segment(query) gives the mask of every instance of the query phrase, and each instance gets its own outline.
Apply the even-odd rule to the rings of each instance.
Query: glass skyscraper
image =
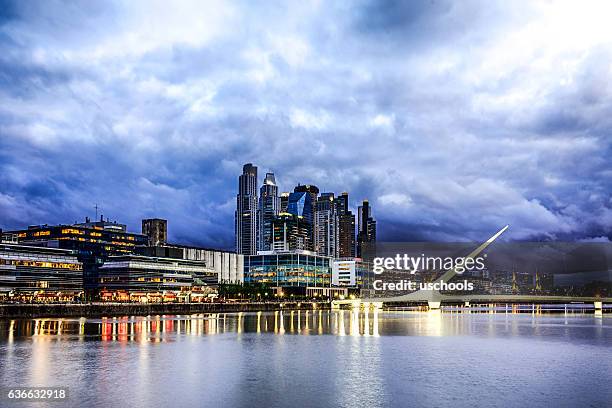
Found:
[[[287,212],[294,215],[302,217],[308,222],[312,225],[314,220],[314,213],[313,202],[310,194],[306,192],[294,192],[289,195],[287,208]]]

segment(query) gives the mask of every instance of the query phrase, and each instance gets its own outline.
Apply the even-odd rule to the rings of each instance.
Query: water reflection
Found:
[[[467,314],[463,311],[453,312],[430,311],[426,312],[404,311],[381,311],[377,309],[368,311],[353,310],[317,311],[304,310],[246,313],[225,313],[199,314],[186,316],[174,315],[108,317],[99,319],[54,319],[0,320],[0,341],[11,343],[22,338],[47,339],[63,339],[83,341],[124,342],[160,342],[177,341],[184,337],[217,335],[227,333],[243,334],[247,333],[285,335],[326,335],[364,337],[377,337],[382,335],[443,336],[482,334],[489,336],[509,335],[516,336],[523,334],[526,330],[536,335],[557,326],[587,326],[591,329],[611,328],[608,316],[566,315],[555,316],[499,314]],[[589,324],[584,324],[586,318]]]
[[[212,406],[235,407],[316,406],[436,406],[441,407],[470,406],[520,406],[529,400],[529,406],[608,406],[612,396],[609,386],[612,336],[611,315],[575,314],[501,313],[397,310],[393,311],[320,310],[188,315],[122,316],[94,319],[58,319],[0,320],[0,385],[69,386],[71,399],[61,406],[72,407],[143,406]],[[439,373],[452,373],[450,380]]]

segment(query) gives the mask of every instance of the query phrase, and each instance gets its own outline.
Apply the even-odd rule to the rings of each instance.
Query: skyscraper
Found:
[[[313,185],[304,185],[298,184],[294,189],[294,193],[306,193],[310,196],[311,208],[311,214],[307,214],[305,217],[307,221],[311,223],[311,241],[313,244],[313,249],[314,249],[316,222],[316,206],[319,190],[317,186]]]
[[[308,222],[301,216],[289,213],[282,213],[272,221],[273,229],[273,234],[272,249],[276,251],[303,250],[312,251],[313,247],[311,239],[312,233],[312,224]]]
[[[312,196],[305,192],[294,192],[289,195],[287,207],[287,212],[291,214],[303,217],[305,221],[312,225],[314,220],[314,212],[313,203],[311,197]]]
[[[333,193],[323,193],[317,200],[316,205],[314,230],[314,236],[315,250],[318,255],[338,257],[338,222],[337,203]]]
[[[290,193],[288,192],[282,192],[280,195],[280,208],[279,212],[281,213],[285,213],[288,212],[287,209],[288,205],[288,201]]]
[[[237,209],[235,215],[236,253],[247,255],[253,255],[257,254],[257,239],[258,231],[257,226],[258,222],[257,211],[258,206],[257,187],[257,167],[252,165],[252,163],[248,163],[243,166],[243,174],[239,176],[239,188],[237,198]]]
[[[358,227],[357,250],[357,257],[363,258],[365,255],[364,251],[367,245],[376,241],[376,222],[373,218],[371,209],[368,200],[364,200],[361,206],[358,207]]]
[[[148,236],[148,246],[159,246],[163,245],[167,243],[167,220],[163,219],[153,218],[155,219],[142,219],[142,234]]]
[[[294,188],[294,192],[305,192],[309,194],[311,198],[311,201],[313,204],[316,203],[319,192],[319,190],[317,186],[313,185],[303,185],[299,184]]]
[[[350,211],[349,204],[349,197],[347,192],[343,192],[337,199],[338,223],[338,257],[343,258],[354,258],[356,254],[355,241],[355,215]]]
[[[259,208],[259,250],[264,251],[268,251],[272,249],[271,245],[272,241],[273,228],[272,223],[275,217],[279,215],[280,201],[278,194],[278,188],[276,184],[274,173],[266,173],[263,183],[260,189]]]

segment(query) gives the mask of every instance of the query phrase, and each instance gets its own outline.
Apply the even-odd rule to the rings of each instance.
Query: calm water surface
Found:
[[[459,407],[467,406],[500,407],[550,406],[559,407],[612,407],[612,317],[589,314],[548,315],[503,313],[489,314],[426,312],[406,312],[296,311],[291,312],[71,319],[0,320],[0,383],[3,387],[20,386],[69,386],[70,399],[65,403],[32,403],[0,401],[0,406],[31,406],[112,407],[116,406],[229,407],[341,407],[414,406]]]

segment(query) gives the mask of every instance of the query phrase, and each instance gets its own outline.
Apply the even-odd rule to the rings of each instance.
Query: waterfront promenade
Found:
[[[306,310],[330,308],[330,302],[275,302],[223,303],[100,303],[70,304],[0,304],[0,318],[28,318],[51,317],[98,317],[111,316],[172,314],[176,315],[200,313],[269,311],[284,310],[295,310],[302,309]]]

